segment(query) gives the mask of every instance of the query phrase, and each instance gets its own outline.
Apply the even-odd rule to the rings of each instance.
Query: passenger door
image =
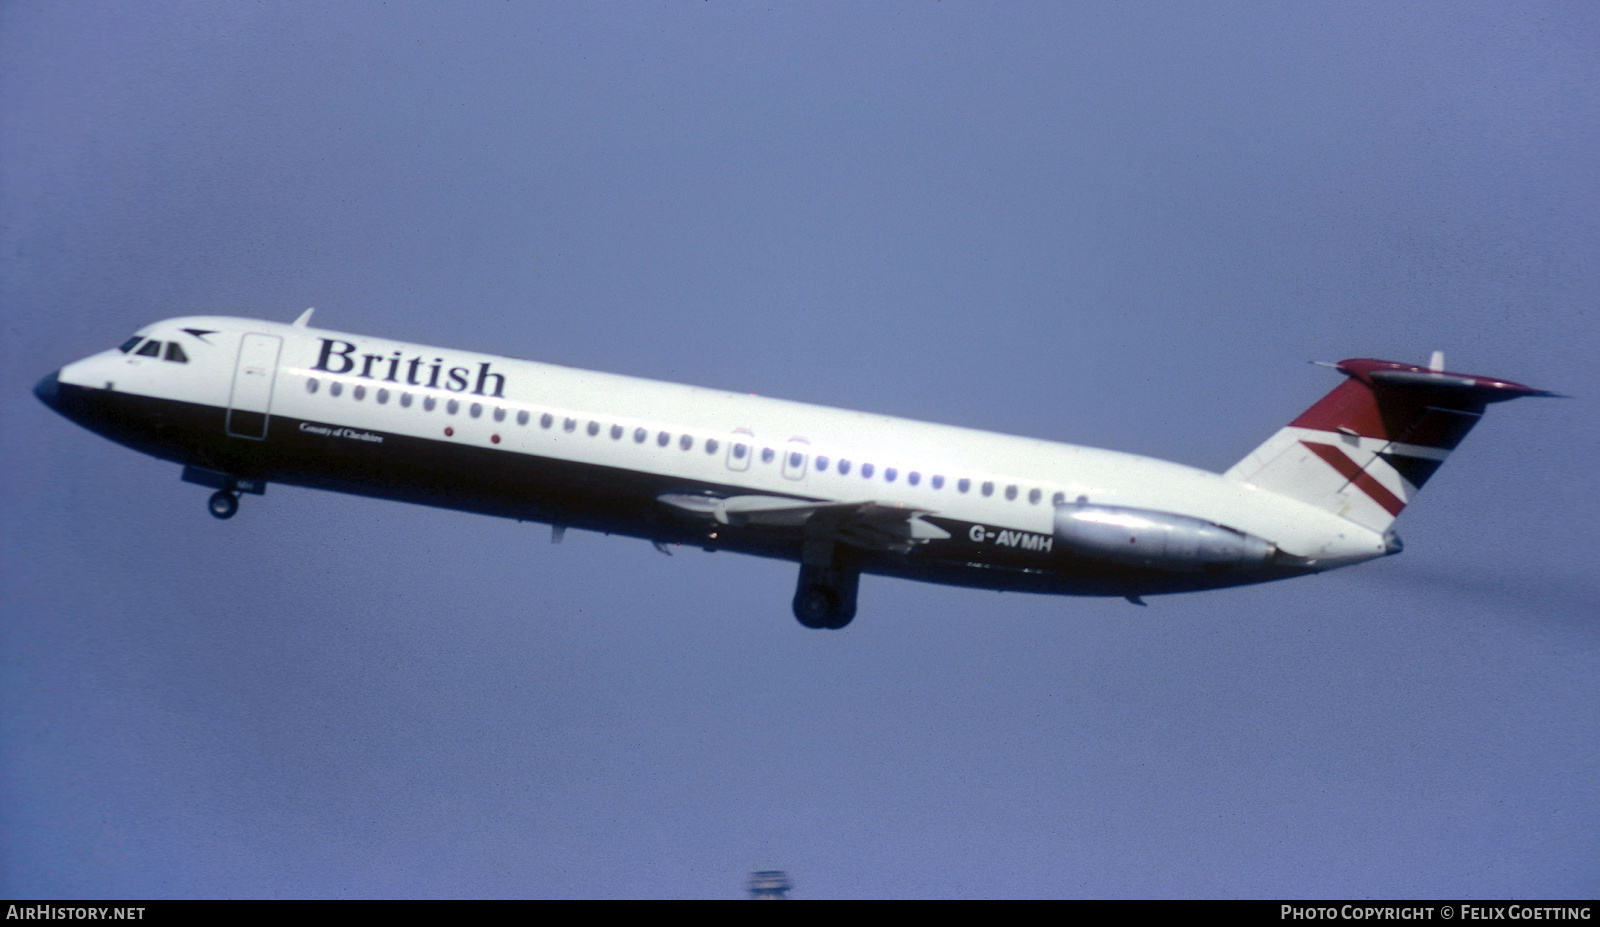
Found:
[[[227,435],[254,440],[265,440],[266,436],[277,367],[283,339],[275,334],[246,333],[241,340],[225,423]]]

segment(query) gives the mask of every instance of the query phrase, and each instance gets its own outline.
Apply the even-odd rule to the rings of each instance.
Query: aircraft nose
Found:
[[[38,399],[52,409],[58,409],[60,390],[58,375],[60,371],[55,371],[45,376],[35,386],[33,392]]]

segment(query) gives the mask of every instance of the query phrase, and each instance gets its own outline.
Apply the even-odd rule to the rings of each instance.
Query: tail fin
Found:
[[[1349,378],[1227,472],[1226,477],[1323,508],[1376,532],[1383,533],[1476,423],[1488,404],[1526,396],[1552,396],[1556,394],[1505,381],[1444,371],[1442,355],[1436,352],[1428,368],[1374,359],[1348,359],[1333,365]]]

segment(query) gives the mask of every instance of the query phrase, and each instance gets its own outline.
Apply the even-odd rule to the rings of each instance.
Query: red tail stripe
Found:
[[[1336,431],[1342,428],[1347,428],[1365,437],[1388,439],[1395,437],[1389,433],[1372,389],[1361,381],[1351,378],[1341,383],[1292,422],[1290,426],[1325,431]]]
[[[1387,489],[1339,448],[1331,445],[1306,441],[1300,442],[1350,481],[1393,516],[1398,516],[1405,506],[1404,502]]]
[[[1290,426],[1322,431],[1352,431],[1360,436],[1450,450],[1457,446],[1481,415],[1483,403],[1461,402],[1444,395],[1433,396],[1425,392],[1387,389],[1380,396],[1363,381],[1351,377],[1342,383],[1292,422]]]

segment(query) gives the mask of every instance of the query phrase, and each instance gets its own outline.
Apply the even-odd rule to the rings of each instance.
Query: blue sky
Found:
[[[797,896],[1594,896],[1600,889],[1600,495],[1595,484],[1600,215],[1600,16],[1582,4],[267,4],[19,3],[0,13],[0,822],[0,886],[8,897],[738,896],[751,869],[788,869]],[[1224,470],[1335,384],[1308,360],[1427,358],[1573,395],[1496,407],[1400,521],[1403,556],[1286,584],[1128,603],[963,591],[866,577],[857,622],[841,633],[805,632],[788,613],[793,566],[575,532],[553,547],[543,527],[274,486],[225,524],[204,514],[204,490],[55,416],[28,393],[38,377],[162,317],[204,312],[289,320],[309,305],[333,328],[1087,444]]]

